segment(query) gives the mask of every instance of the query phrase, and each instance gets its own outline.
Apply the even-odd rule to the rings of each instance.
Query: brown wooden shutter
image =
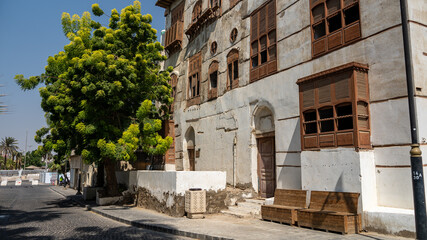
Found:
[[[330,102],[331,102],[331,80],[328,78],[321,80],[318,82],[319,96],[319,104]]]
[[[313,23],[316,23],[321,20],[325,17],[325,12],[324,5],[322,4],[320,4],[318,5],[312,9],[313,21],[314,19]]]
[[[303,107],[306,108],[314,106],[315,102],[315,87],[313,82],[308,82],[310,83],[305,83],[301,85],[303,98]]]
[[[335,95],[336,99],[339,99],[346,98],[350,97],[350,91],[349,87],[350,73],[341,73],[334,78],[335,80]]]
[[[361,72],[356,72],[356,77],[358,93],[358,97],[361,98],[367,99],[368,97],[367,89],[367,85],[365,77],[365,73]]]
[[[340,4],[340,0],[330,0],[326,2],[327,4],[328,15],[341,9]]]
[[[368,104],[364,102],[358,102],[357,105],[358,123],[359,128],[365,129],[369,129]]]
[[[254,14],[251,18],[251,39],[252,41],[257,39],[258,37],[258,13]]]
[[[218,62],[213,62],[210,67],[209,70],[209,74],[211,74],[215,72],[216,71],[218,71],[218,64],[219,66]]]
[[[358,2],[358,0],[344,0],[344,7],[345,7],[353,3]]]
[[[275,1],[273,0],[267,6],[268,10],[267,16],[268,14],[268,30],[271,30],[276,28],[276,12]]]
[[[259,35],[265,34],[267,29],[267,15],[266,17],[267,11],[266,6],[259,10]]]

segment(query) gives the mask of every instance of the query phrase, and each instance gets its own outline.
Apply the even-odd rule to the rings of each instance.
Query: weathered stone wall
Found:
[[[175,195],[175,193],[171,193],[167,192],[163,193],[163,200],[160,200],[149,191],[148,189],[139,187],[137,193],[137,207],[140,207],[157,211],[171,216],[180,217],[184,216],[185,212],[184,210],[185,204],[184,200],[185,200],[184,196]],[[173,204],[166,203],[168,202],[173,202]]]
[[[177,217],[181,217],[185,215],[185,196],[169,192],[164,192],[162,200],[160,200],[155,196],[151,192],[151,191],[145,188],[138,188],[137,195],[137,207],[140,207],[153,210],[172,216]],[[211,190],[206,192],[206,213],[209,214],[219,213],[222,210],[227,208],[225,203],[227,197],[227,193],[225,190],[215,191]]]

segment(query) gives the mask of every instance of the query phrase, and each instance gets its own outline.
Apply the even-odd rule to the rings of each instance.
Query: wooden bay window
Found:
[[[276,9],[275,0],[271,0],[253,13],[251,17],[251,45],[250,82],[252,83],[277,71],[277,61],[276,54],[277,56],[276,37]]]
[[[171,24],[170,28],[166,30],[165,39],[165,50],[170,54],[182,48],[183,35],[184,29],[184,2],[182,2],[182,3],[172,10],[171,17]]]
[[[366,65],[355,63],[351,63],[307,77],[298,80],[300,99],[301,137],[301,145],[303,150],[317,149],[328,147],[341,147],[350,146],[358,148],[371,148],[370,139],[369,108],[369,95],[367,74],[368,68]]]
[[[188,92],[187,107],[191,106],[192,105],[200,104],[200,93],[201,65],[202,65],[201,58],[201,53],[196,54],[190,58],[189,62],[188,85]]]
[[[314,58],[353,42],[361,38],[361,26],[360,21],[359,0],[310,0],[311,14],[312,38],[312,54]]]

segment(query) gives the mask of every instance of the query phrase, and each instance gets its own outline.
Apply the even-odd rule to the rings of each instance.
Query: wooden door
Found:
[[[188,154],[190,166],[190,171],[195,171],[195,150],[193,149],[188,149]]]
[[[274,137],[266,137],[257,139],[258,155],[258,165],[259,193],[261,197],[266,198],[273,197],[276,186],[275,165],[275,142]]]

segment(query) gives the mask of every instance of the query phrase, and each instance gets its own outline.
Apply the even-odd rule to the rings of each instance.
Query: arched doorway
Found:
[[[274,117],[272,111],[267,107],[263,106],[257,108],[254,113],[255,135],[257,147],[257,163],[258,185],[258,192],[261,197],[266,198],[273,197],[276,186],[276,172],[275,149],[275,132]]]
[[[196,148],[195,141],[195,132],[193,128],[194,127],[189,127],[189,128],[186,133],[185,136],[187,148],[188,164],[189,168],[186,169],[189,169],[191,171],[195,171],[195,146]]]

